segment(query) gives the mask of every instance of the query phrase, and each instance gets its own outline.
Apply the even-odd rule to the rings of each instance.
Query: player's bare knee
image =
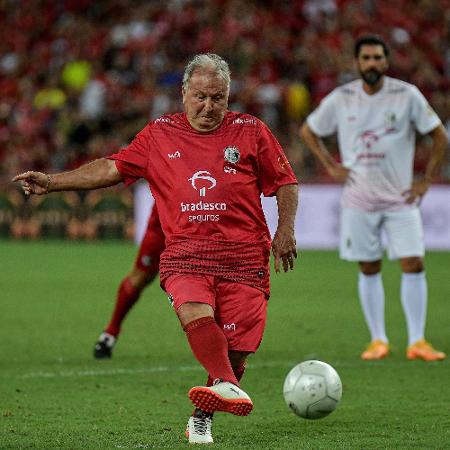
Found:
[[[212,308],[209,304],[205,303],[193,302],[188,302],[182,304],[177,310],[176,312],[182,326],[184,327],[191,322],[198,319],[205,317],[214,317],[214,312]]]
[[[142,290],[155,278],[156,274],[147,272],[148,271],[143,271],[136,267],[134,267],[128,275],[128,278],[131,284],[137,289]]]
[[[359,263],[359,267],[361,272],[365,275],[374,275],[380,272],[381,270],[381,260],[376,261],[364,262],[360,261]]]
[[[403,273],[419,273],[423,271],[424,270],[424,266],[423,259],[420,257],[407,257],[409,258],[404,258],[400,259],[400,265]]]

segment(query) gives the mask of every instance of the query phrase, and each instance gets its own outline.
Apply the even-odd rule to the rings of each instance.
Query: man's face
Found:
[[[183,103],[187,118],[193,128],[201,132],[207,132],[216,129],[222,122],[228,107],[228,96],[229,94],[225,80],[224,80],[210,69],[197,69],[192,75],[186,90],[182,92],[183,96]]]
[[[357,60],[357,66],[362,79],[371,86],[374,86],[386,72],[388,68],[388,62],[382,45],[373,45],[365,44],[361,46]]]

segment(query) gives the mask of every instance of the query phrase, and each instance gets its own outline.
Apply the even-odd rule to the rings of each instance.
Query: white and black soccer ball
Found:
[[[294,413],[301,417],[308,419],[317,419],[322,418],[334,411],[341,399],[342,393],[342,384],[339,376],[336,370],[331,366],[324,362],[316,360],[309,360],[301,363],[292,368],[286,377],[283,388],[283,394],[287,405]]]

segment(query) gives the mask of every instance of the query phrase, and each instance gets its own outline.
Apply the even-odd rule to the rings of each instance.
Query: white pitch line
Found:
[[[153,373],[175,371],[179,372],[200,370],[202,367],[186,366],[181,366],[173,368],[162,366],[160,367],[154,367],[131,369],[121,368],[117,368],[97,370],[75,370],[69,371],[47,372],[31,372],[15,377],[21,379],[40,378],[76,377],[83,377],[107,375],[135,374],[144,373]]]
[[[15,376],[14,378],[19,379],[53,378],[76,377],[103,376],[107,375],[138,374],[146,373],[175,372],[204,371],[204,369],[199,365],[194,366],[178,366],[174,367],[162,366],[132,369],[122,368],[117,368],[94,370],[78,370],[46,372],[43,371],[27,373]],[[293,365],[294,363],[270,362],[272,363],[256,364],[258,365],[249,364],[247,368],[254,369],[261,369],[267,367],[280,367]]]
[[[133,369],[123,368],[119,368],[82,370],[48,371],[31,372],[18,375],[0,375],[1,378],[28,379],[39,379],[79,377],[102,376],[111,376],[127,374],[131,375],[136,374],[148,374],[166,372],[178,372],[203,371],[204,369],[199,365],[191,366],[178,366],[172,367],[166,366],[146,367]],[[316,357],[314,358],[309,357],[296,361],[274,361],[252,364],[248,364],[247,368],[259,370],[266,368],[280,368],[284,367],[288,369],[305,360],[310,359],[321,359]],[[355,360],[354,362],[335,361],[332,365],[338,370],[345,368],[356,368],[354,369],[366,368],[385,367],[390,362],[386,361],[377,361],[372,364]],[[411,361],[392,361],[396,366],[411,365]]]

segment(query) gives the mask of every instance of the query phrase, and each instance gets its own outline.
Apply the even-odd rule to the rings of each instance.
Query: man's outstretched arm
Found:
[[[294,258],[297,258],[295,231],[294,227],[295,223],[295,219],[298,203],[298,184],[280,186],[276,194],[278,209],[278,226],[272,242],[272,252],[274,256],[274,264],[276,273],[280,271],[280,262],[282,262],[284,272],[294,268]]]
[[[41,172],[29,171],[15,176],[11,181],[21,181],[23,189],[26,195],[36,194],[36,196],[58,191],[81,190],[90,190],[107,187],[117,184],[122,181],[122,177],[116,167],[115,161],[104,158],[100,158],[73,170],[50,175]]]

